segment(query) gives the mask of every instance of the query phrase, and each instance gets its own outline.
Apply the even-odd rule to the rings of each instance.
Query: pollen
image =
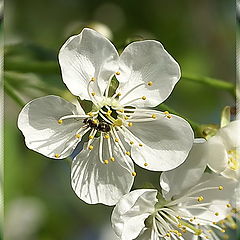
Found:
[[[124,113],[124,109],[120,109],[119,111],[118,109],[119,112]]]
[[[227,204],[226,207],[230,208],[231,206],[231,204]]]
[[[92,76],[91,81],[95,81],[96,79],[97,78],[93,77]]]
[[[104,137],[105,139],[109,139],[110,137],[107,133]]]
[[[108,164],[110,162],[108,160],[104,160],[104,164]]]
[[[152,86],[153,85],[152,81],[150,81],[146,84],[149,86]]]
[[[130,156],[130,152],[128,151],[127,150],[126,155]]]
[[[151,118],[152,117],[154,119],[158,118],[157,117],[156,114],[152,114]]]
[[[59,158],[60,156],[60,154],[55,154],[55,156],[54,154],[55,158]]]
[[[130,141],[130,144],[133,145],[135,143],[132,141]]]
[[[170,113],[168,111],[164,111],[164,114],[167,115]]]
[[[203,196],[199,196],[197,199],[198,202],[200,202],[204,200],[204,197]]]
[[[93,139],[95,137],[90,135],[89,138],[89,139]]]
[[[225,230],[223,229],[220,230],[222,231],[220,232],[225,233]]]
[[[63,120],[59,119],[58,122],[58,124],[62,124],[63,122]]]
[[[170,237],[171,236],[170,233],[166,233],[166,237]]]
[[[114,159],[116,158],[112,157],[109,159],[113,162],[116,160]]]
[[[76,138],[80,138],[82,136],[80,134],[76,134],[75,136]]]
[[[127,120],[130,118],[126,116],[125,115],[124,119]]]
[[[177,219],[181,219],[181,216],[177,216]]]
[[[224,187],[220,185],[218,188],[220,191],[224,189]]]
[[[139,142],[139,146],[142,147],[144,145],[140,143]]]
[[[173,117],[169,114],[168,116],[167,114],[167,118],[169,118],[169,119]]]
[[[116,75],[120,75],[120,74],[119,70],[117,73],[116,71]]]
[[[117,138],[115,138],[115,142],[119,142],[119,139]]]
[[[217,212],[216,211],[215,216],[219,216],[219,213]]]
[[[94,148],[91,144],[88,148],[90,150],[92,150]]]
[[[120,119],[118,119],[114,121],[114,125],[116,126],[120,126],[118,127],[122,126],[122,120]]]
[[[144,166],[148,166],[148,163],[144,163]]]
[[[142,96],[142,100],[146,100],[147,99],[146,96]]]
[[[136,172],[132,172],[132,176],[134,177],[138,174]]]
[[[96,119],[95,118],[92,122],[95,124],[98,124],[98,120]]]
[[[118,93],[117,96],[119,97],[123,94],[120,93]]]
[[[132,121],[131,123],[130,121],[128,124],[129,127],[132,127],[133,125]]]
[[[93,117],[93,113],[91,112],[87,113],[87,115],[90,115],[88,116]]]
[[[92,92],[91,95],[94,96],[97,94],[94,92]]]

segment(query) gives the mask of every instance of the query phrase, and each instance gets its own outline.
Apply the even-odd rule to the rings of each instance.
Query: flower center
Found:
[[[234,149],[231,149],[227,151],[228,155],[228,166],[230,169],[235,171],[239,169],[240,167],[240,155],[238,153],[236,148],[232,148]]]

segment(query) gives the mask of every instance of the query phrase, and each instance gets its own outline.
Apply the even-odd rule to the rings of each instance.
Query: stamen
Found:
[[[63,122],[63,120],[59,119],[58,122],[58,124],[62,124]]]
[[[149,86],[152,86],[153,85],[152,81],[150,81],[146,84]]]
[[[119,70],[117,73],[116,71],[116,75],[120,75],[120,74]]]
[[[60,156],[60,154],[55,154],[55,156],[54,154],[55,158],[59,158]]]

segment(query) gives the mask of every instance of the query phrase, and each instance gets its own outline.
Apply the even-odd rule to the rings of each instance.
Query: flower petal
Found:
[[[201,209],[196,208],[192,209],[188,209],[188,211],[192,216],[213,222],[217,222],[227,217],[227,215],[231,212],[231,208],[227,207],[232,198],[233,198],[237,182],[233,180],[225,178],[225,177],[214,174],[204,173],[203,176],[198,184],[185,193],[196,191],[194,190],[204,189],[195,194],[191,195],[196,197],[203,196],[204,200],[200,203],[209,203],[206,211]],[[222,190],[218,190],[220,185]],[[203,222],[199,220],[204,225],[204,220]],[[187,203],[183,206],[186,207]],[[215,187],[217,189],[211,189]]]
[[[168,171],[162,173],[160,177],[160,184],[162,188],[162,193],[165,199],[169,200],[175,195],[179,194],[185,190],[195,185],[200,179],[207,165],[206,156],[206,146],[204,143],[205,141],[201,143],[194,143],[192,148],[186,160],[183,164],[176,168],[172,170]],[[188,180],[191,179],[191,181]]]
[[[53,158],[64,158],[70,155],[76,146],[80,139],[81,138],[76,139],[76,132],[83,126],[83,122],[72,119],[64,120],[61,125],[57,122],[62,116],[77,114],[76,106],[60,97],[51,95],[49,96],[41,97],[34,100],[28,103],[22,110],[19,115],[18,120],[18,127],[22,132],[25,137],[25,140],[27,147],[40,153],[48,157]],[[61,153],[68,148],[69,149],[62,154]]]
[[[228,157],[227,150],[224,144],[223,139],[219,136],[213,136],[213,137],[209,139],[206,143],[208,150],[207,155],[208,165],[211,170],[217,173],[219,173],[225,170],[228,166]]]
[[[113,149],[115,160],[113,163],[109,158],[108,151],[106,144],[106,142],[104,139],[102,151],[102,160],[108,160],[107,164],[101,161],[99,153],[99,148],[100,138],[94,140],[92,144],[93,148],[92,150],[86,149],[88,145],[84,144],[84,149],[80,153],[74,160],[72,164],[71,177],[72,185],[73,189],[79,198],[87,203],[91,204],[102,203],[106,205],[113,205],[125,194],[129,192],[132,186],[134,178],[131,173],[132,170],[128,169],[118,162],[121,161],[121,156],[119,152]]]
[[[98,96],[103,94],[105,90],[110,79],[117,70],[118,68],[118,54],[115,48],[111,42],[99,33],[91,29],[85,28],[80,34],[70,37],[65,43],[60,50],[59,55],[59,61],[61,68],[63,80],[72,94],[79,96],[83,99],[91,100],[87,90],[87,85],[92,78],[96,78],[96,81],[91,84],[92,91],[96,93]]]
[[[154,212],[154,206],[158,201],[156,197],[157,195],[157,190],[147,189],[138,189],[140,190],[135,190],[129,193],[122,197],[115,207],[112,214],[112,219],[111,217],[113,227],[116,234],[123,240],[131,240],[136,238],[140,233],[145,226],[144,222],[146,218]]]
[[[193,132],[189,123],[182,118],[172,114],[170,119],[164,113],[157,111],[152,111],[150,110],[143,113],[150,118],[153,114],[155,118],[150,122],[133,122],[132,126],[128,128],[128,132],[126,131],[125,137],[128,138],[127,141],[131,141],[134,137],[138,139],[142,144],[140,147],[139,144],[132,144],[131,155],[135,163],[144,168],[155,171],[167,171],[173,169],[177,167],[184,162],[192,146],[194,137]],[[141,118],[142,113],[135,112],[133,119],[136,120]],[[127,133],[131,131],[131,134]]]
[[[169,96],[178,80],[180,79],[180,69],[178,63],[169,55],[160,42],[151,40],[144,41],[140,41],[129,44],[124,50],[120,57],[120,75],[116,76],[120,83],[117,91],[121,93],[120,101],[123,105],[139,96],[140,99],[131,104],[132,106],[145,107],[153,107],[161,103]],[[124,94],[128,93],[130,89],[134,89],[123,99]],[[144,101],[140,98],[143,96],[147,97]],[[143,84],[141,86],[137,87],[139,84]]]

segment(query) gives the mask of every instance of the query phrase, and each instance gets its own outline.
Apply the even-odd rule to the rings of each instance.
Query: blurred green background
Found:
[[[205,0],[199,1],[183,0],[179,1],[149,0],[118,0],[112,1],[90,0],[43,0],[39,1],[25,0],[7,0],[5,4],[5,57],[6,85],[8,92],[5,98],[5,228],[5,240],[114,240],[110,227],[110,216],[112,208],[101,205],[87,205],[77,197],[71,189],[70,182],[70,165],[66,160],[58,161],[49,159],[26,148],[23,137],[17,128],[16,123],[21,104],[39,96],[50,94],[60,94],[65,97],[69,97],[67,90],[62,82],[57,62],[57,55],[60,48],[69,36],[78,33],[86,26],[94,28],[99,31],[104,31],[117,47],[121,51],[126,44],[133,40],[146,39],[156,39],[163,43],[168,52],[178,61],[184,74],[212,77],[235,83],[235,1],[217,0]],[[178,112],[191,119],[202,124],[219,123],[220,112],[225,105],[234,106],[234,99],[228,92],[183,79],[177,85],[166,103]],[[137,168],[137,175],[134,188],[139,187],[145,182],[152,182],[158,186],[159,173],[152,173]]]

